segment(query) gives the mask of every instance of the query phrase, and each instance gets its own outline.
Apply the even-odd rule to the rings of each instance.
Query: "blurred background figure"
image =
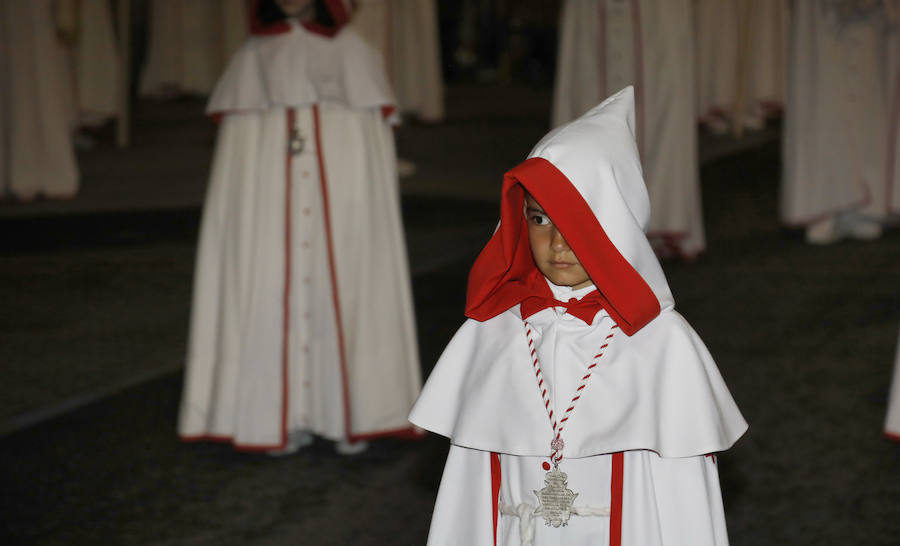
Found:
[[[900,211],[895,196],[900,194],[900,177],[896,175],[897,129],[900,106],[897,93],[898,49],[898,3],[857,0],[819,0],[793,3],[785,126],[783,140],[783,176],[781,194],[781,217],[786,224],[805,227],[806,240],[812,244],[830,244],[845,237],[866,240],[878,238],[891,215]]]
[[[77,127],[74,134],[76,148],[90,148],[94,146],[94,139],[81,129],[95,129],[115,118],[119,112],[119,55],[110,0],[56,0],[55,4],[60,37],[67,50],[71,75]]]
[[[556,79],[554,90],[552,124],[559,125],[579,116],[607,96],[631,84],[635,86],[638,144],[651,203],[652,215],[648,233],[658,253],[664,257],[693,258],[705,249],[705,242],[697,160],[696,117],[694,103],[694,41],[690,0],[601,0],[566,0],[562,9]]]
[[[351,454],[365,449],[367,439],[382,436],[417,436],[405,417],[421,386],[408,263],[399,206],[392,125],[400,120],[378,52],[349,27],[349,3],[320,0],[264,0],[259,2],[253,37],[236,53],[210,99],[206,112],[222,119],[202,221],[196,269],[188,355],[178,430],[184,440],[230,441],[239,450],[287,454],[313,443],[313,434],[337,442],[338,453]]]
[[[701,123],[711,131],[721,134],[730,130],[739,135],[744,129],[760,129],[770,117],[778,114],[783,106],[789,10],[787,0],[768,0],[761,2],[750,0],[693,0],[696,47],[696,92],[697,110]]]
[[[362,35],[383,54],[387,73],[395,92],[401,113],[414,115],[420,121],[432,123],[442,121],[444,117],[444,104],[443,81],[436,4],[434,0],[358,0],[352,23]]]
[[[248,0],[149,0],[149,26],[146,62],[140,77],[139,94],[144,97],[169,98],[183,94],[208,95],[212,90],[227,61],[248,35]]]
[[[9,195],[21,200],[31,200],[39,196],[57,199],[74,198],[79,186],[79,176],[71,141],[71,129],[76,117],[70,75],[66,65],[66,53],[56,26],[52,0],[0,0],[0,108],[0,196]]]
[[[884,433],[887,438],[895,441],[900,442],[900,337],[898,339],[897,353],[895,359],[892,384],[889,393],[888,408],[884,428]]]

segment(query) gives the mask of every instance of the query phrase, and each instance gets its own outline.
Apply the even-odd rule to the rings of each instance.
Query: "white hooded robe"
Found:
[[[392,131],[384,115],[394,103],[377,55],[349,26],[329,38],[292,22],[284,34],[251,37],[235,56],[209,101],[208,112],[222,117],[200,235],[185,385],[179,420],[179,433],[185,440],[225,440],[244,450],[283,449],[290,431],[306,430],[333,440],[354,440],[389,434],[414,434],[405,416],[421,387],[408,266],[400,214]]]
[[[634,106],[632,88],[626,88],[577,120],[550,133],[533,149],[527,161],[506,174],[502,223],[472,270],[468,316],[440,358],[409,417],[414,424],[449,438],[451,445],[432,520],[428,545],[465,544],[474,546],[515,545],[707,546],[728,544],[715,459],[706,455],[730,448],[747,427],[704,344],[676,310],[665,277],[644,233],[651,213],[634,140]],[[541,204],[579,258],[606,303],[589,325],[558,307],[545,308],[523,319],[520,304],[503,310],[505,294],[514,293],[531,258],[526,237],[512,227],[521,220],[522,187]],[[562,434],[565,445],[560,469],[568,475],[568,487],[578,494],[574,502],[576,513],[563,527],[546,526],[535,513],[555,434],[548,408],[560,419],[581,382],[587,382]],[[537,358],[549,391],[550,408],[544,406],[525,327],[531,328]],[[593,294],[594,285],[577,290],[550,285],[551,296],[562,302]],[[586,380],[588,365],[598,363]]]

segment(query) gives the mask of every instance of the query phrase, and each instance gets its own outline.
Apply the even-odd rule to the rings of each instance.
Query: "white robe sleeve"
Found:
[[[629,465],[627,458],[625,464],[625,489],[623,495],[623,544],[660,544],[666,546],[728,546],[724,512],[716,462],[712,456],[700,456],[681,458],[662,458],[651,452],[642,452],[650,460],[648,465]],[[638,483],[653,490],[637,492],[628,487],[628,483]],[[642,509],[642,499],[655,499],[655,513],[644,504]],[[642,476],[629,476],[629,466],[632,472],[645,474]],[[658,532],[660,536],[643,536],[651,532]],[[649,524],[648,519],[656,521],[656,525]]]
[[[494,538],[490,452],[470,449],[451,444],[435,506],[427,546],[461,545],[474,546],[494,546]]]

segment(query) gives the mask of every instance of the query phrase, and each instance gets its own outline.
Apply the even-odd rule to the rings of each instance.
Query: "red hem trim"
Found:
[[[611,494],[610,537],[610,546],[621,546],[622,542],[622,524],[624,477],[624,456],[623,452],[612,453]]]
[[[895,433],[887,431],[884,432],[884,437],[889,440],[896,442],[900,442],[900,433]]]
[[[333,240],[326,168],[323,156],[319,110],[318,105],[313,105],[313,111],[314,131],[316,143],[316,151],[320,177],[320,183],[322,195],[324,223],[328,252],[328,261],[332,295],[337,330],[342,392],[344,411],[344,421],[345,435],[349,438],[353,438],[351,423],[351,408],[349,390],[345,343],[337,278]]]
[[[502,481],[502,475],[500,463],[499,454],[491,451],[490,456],[491,484],[492,514],[493,528],[493,544],[496,546],[497,542],[498,515],[499,507],[499,492]]]
[[[404,439],[414,439],[416,440],[423,439],[426,435],[425,431],[414,427],[406,427],[402,428],[353,435],[348,437],[349,442],[353,442],[370,440],[389,437]]]
[[[255,453],[284,449],[284,445],[273,444],[269,445],[265,444],[245,444],[235,443],[233,436],[221,435],[178,435],[179,440],[185,443],[198,443],[205,442],[226,444],[230,444],[236,451]],[[425,432],[413,427],[406,427],[403,428],[359,434],[347,440],[353,442],[385,438],[389,437],[403,439],[418,440],[425,437]]]

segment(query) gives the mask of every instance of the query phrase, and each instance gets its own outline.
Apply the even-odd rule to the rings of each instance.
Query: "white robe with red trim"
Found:
[[[897,174],[897,126],[900,119],[900,94],[897,90],[899,32],[896,25],[890,25],[881,10],[852,17],[841,17],[838,8],[819,1],[795,2],[792,17],[791,44],[783,152],[783,169],[781,195],[781,217],[788,225],[806,225],[843,212],[853,212],[878,220],[900,211],[894,196],[900,195],[900,178]]]
[[[28,200],[41,196],[52,198],[73,198],[79,188],[79,174],[71,139],[71,125],[74,120],[73,85],[65,60],[65,53],[56,37],[51,0],[22,1],[4,0],[0,4],[0,196],[11,195],[19,199]]]
[[[286,34],[251,38],[236,55],[212,97],[208,112],[223,114],[200,235],[185,386],[178,429],[184,439],[228,439],[241,449],[275,449],[283,445],[286,431],[307,430],[333,440],[412,432],[406,415],[421,386],[408,267],[399,206],[393,135],[381,109],[394,104],[377,56],[351,28],[329,39],[294,24]],[[300,153],[288,154],[291,129],[302,142]]]
[[[467,303],[470,315],[515,280],[503,285],[473,286],[471,281],[491,283],[532,256],[520,254],[522,231],[514,197],[526,189],[541,204],[595,283],[604,306],[588,324],[553,306],[523,318],[519,303],[482,320],[467,319],[437,362],[409,418],[419,427],[450,438],[451,447],[432,521],[429,544],[512,545],[708,546],[728,544],[715,461],[705,455],[727,450],[748,428],[702,340],[676,311],[668,283],[643,232],[651,216],[634,139],[634,102],[631,88],[626,88],[575,121],[552,131],[533,149],[527,161],[507,173],[500,226],[473,269],[483,276],[470,276],[469,294],[488,294]],[[577,512],[564,527],[546,527],[541,517],[532,519],[551,453],[551,440],[574,400],[574,407],[564,425],[561,470],[568,474],[568,488],[579,494],[573,503]],[[553,298],[565,302],[580,299],[594,290],[593,285],[576,290],[550,285]],[[616,324],[607,309],[614,308],[622,323]],[[573,223],[563,221],[561,215],[574,215]],[[526,321],[535,347],[531,351]]]
[[[353,16],[353,24],[368,41],[382,52],[390,80],[396,93],[401,110],[413,114],[424,122],[440,122],[444,117],[443,78],[441,68],[436,1],[432,0],[364,0],[358,3],[358,7]]]
[[[648,234],[667,251],[672,251],[686,257],[692,257],[706,249],[697,158],[696,112],[694,101],[694,41],[691,6],[689,0],[567,0],[563,5],[552,117],[554,126],[573,120],[614,92],[628,85],[635,85],[638,141],[645,179],[653,210]]]

